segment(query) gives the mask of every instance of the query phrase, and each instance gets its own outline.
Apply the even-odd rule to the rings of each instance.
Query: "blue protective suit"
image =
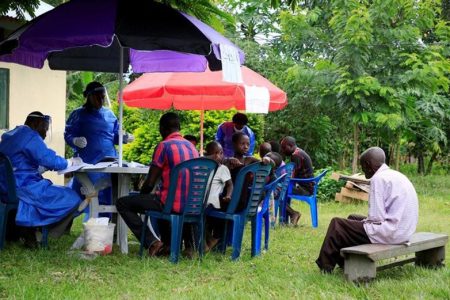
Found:
[[[66,187],[54,185],[50,180],[44,179],[38,171],[38,167],[42,166],[50,170],[61,170],[67,168],[67,160],[59,156],[52,150],[48,148],[41,137],[36,131],[25,125],[21,125],[10,131],[3,134],[0,144],[0,152],[4,153],[11,161],[13,167],[16,183],[19,202],[16,220],[17,225],[31,227],[42,226],[52,224],[58,222],[78,207],[81,200],[79,196],[71,189]],[[1,186],[5,186],[3,173],[0,177]]]
[[[118,132],[119,128],[117,118],[111,110],[103,107],[98,110],[94,109],[88,109],[84,107],[80,107],[71,113],[67,121],[64,135],[66,143],[72,147],[75,153],[74,156],[78,156],[82,158],[84,162],[94,164],[98,162],[106,156],[117,156],[116,148],[113,146],[118,144]],[[80,149],[73,144],[74,137],[85,137],[87,141],[87,147]]]
[[[117,153],[114,145],[118,145],[119,137],[118,132],[119,128],[117,118],[111,110],[103,107],[99,109],[89,109],[85,107],[80,107],[72,112],[67,120],[64,135],[66,143],[71,146],[74,151],[74,156],[80,156],[84,162],[94,164],[100,161],[106,156],[111,156],[116,157]],[[108,205],[112,204],[112,188],[107,188],[98,193],[99,204]],[[87,141],[87,146],[81,149],[74,145],[72,140],[76,137],[85,137]],[[90,173],[88,176],[93,184],[102,178],[111,176],[109,174],[95,173]],[[75,178],[71,187],[81,196],[80,189],[81,185]]]
[[[232,141],[232,135],[235,133],[234,124],[233,122],[224,122],[218,126],[218,129],[216,135],[216,139],[222,146],[224,153],[224,157],[234,157],[234,149]],[[242,132],[248,136],[250,140],[250,146],[248,152],[244,155],[252,156],[254,151],[255,145],[255,135],[251,129],[247,126],[243,126]]]

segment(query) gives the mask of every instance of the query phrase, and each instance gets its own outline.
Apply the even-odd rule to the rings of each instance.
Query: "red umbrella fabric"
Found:
[[[166,110],[172,107],[178,110],[224,110],[235,108],[238,110],[245,110],[245,85],[263,87],[267,88],[270,96],[269,111],[274,111],[282,109],[287,105],[287,98],[286,93],[277,87],[264,77],[244,66],[241,67],[243,83],[237,84],[222,81],[222,71],[218,71],[212,72],[208,70],[203,73],[193,73],[189,72],[173,73],[146,73],[134,81],[126,87],[123,92],[123,100],[128,106],[135,107]]]

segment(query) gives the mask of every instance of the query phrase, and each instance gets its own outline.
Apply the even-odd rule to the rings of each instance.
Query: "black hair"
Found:
[[[83,96],[86,98],[89,94],[93,92],[95,89],[105,87],[102,84],[96,81],[93,81],[88,84],[83,92]]]
[[[173,112],[168,112],[161,116],[159,124],[161,130],[162,129],[167,130],[172,132],[175,131],[179,131],[181,127],[179,118],[177,114]]]
[[[242,113],[237,113],[233,116],[232,121],[232,122],[238,124],[243,125],[247,125],[248,121],[248,117],[244,114]]]
[[[196,144],[198,141],[197,137],[196,137],[192,135],[186,134],[188,135],[184,135],[183,138],[189,141],[194,141]]]
[[[294,137],[290,136],[287,136],[283,138],[282,141],[284,140],[284,141],[288,142],[288,144],[292,145],[296,145],[296,139]]]
[[[261,156],[261,152],[263,157],[267,153],[271,152],[271,147],[270,143],[266,142],[263,142],[263,143],[259,145],[258,150]]]
[[[241,132],[235,132],[232,136],[232,143],[236,143],[242,136],[246,136],[248,137],[245,133]]]
[[[45,115],[38,111],[32,111],[27,117],[24,124],[29,126],[30,125],[36,122],[42,121]]]
[[[215,141],[212,141],[208,143],[205,148],[206,155],[212,155],[216,148],[221,147],[221,144],[219,142]]]
[[[281,154],[280,154],[276,152],[270,152],[265,155],[265,156],[269,156],[272,160],[274,160],[276,167],[279,167],[281,164],[283,159],[282,158]]]
[[[281,153],[280,152],[280,147],[281,149],[280,143],[274,140],[273,140],[269,142],[271,146],[271,152]]]

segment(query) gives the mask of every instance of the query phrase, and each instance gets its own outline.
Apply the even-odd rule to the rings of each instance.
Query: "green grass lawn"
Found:
[[[78,219],[71,235],[50,242],[50,250],[31,251],[22,249],[20,245],[10,244],[0,254],[0,298],[42,299],[133,299],[186,298],[190,299],[223,298],[254,299],[258,298],[367,299],[450,299],[450,270],[449,266],[436,270],[417,268],[410,264],[380,272],[376,280],[367,285],[356,285],[345,281],[341,269],[330,275],[321,275],[314,263],[330,219],[335,216],[344,217],[351,213],[367,214],[367,204],[342,204],[330,202],[319,204],[319,227],[312,230],[308,207],[302,203],[294,205],[303,212],[300,228],[283,227],[272,230],[269,251],[254,259],[250,259],[250,246],[249,229],[245,234],[241,259],[236,262],[230,261],[229,257],[213,253],[207,254],[203,261],[182,259],[179,264],[173,265],[163,258],[151,259],[141,259],[137,257],[138,244],[130,245],[130,255],[122,255],[116,247],[112,255],[86,260],[75,254],[69,254],[67,250],[81,230],[81,224]],[[450,234],[450,176],[412,177],[419,195],[420,205],[420,215],[418,231],[429,231]],[[450,248],[447,244],[447,265],[449,265]]]

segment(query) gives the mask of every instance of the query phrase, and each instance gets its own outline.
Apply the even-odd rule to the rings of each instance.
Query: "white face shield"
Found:
[[[101,86],[103,87],[98,87],[94,89],[93,89],[87,93],[87,96],[94,93],[102,93],[100,94],[104,95],[104,100],[106,100],[108,107],[111,108],[111,103],[109,95],[107,90],[106,87]],[[106,103],[102,103],[103,105]]]
[[[44,140],[46,144],[47,144],[51,143],[52,139],[52,121],[50,116],[48,116],[49,118],[48,125],[48,129],[46,133],[46,138]]]
[[[51,116],[47,115],[30,114],[29,117],[41,118],[44,119],[44,120],[48,126],[45,133],[45,138],[44,140],[47,144],[51,142],[52,138],[52,120]],[[41,135],[41,132],[40,133]]]
[[[109,95],[107,90],[105,86],[105,98],[108,105],[108,108],[112,109],[111,108],[111,103]]]

